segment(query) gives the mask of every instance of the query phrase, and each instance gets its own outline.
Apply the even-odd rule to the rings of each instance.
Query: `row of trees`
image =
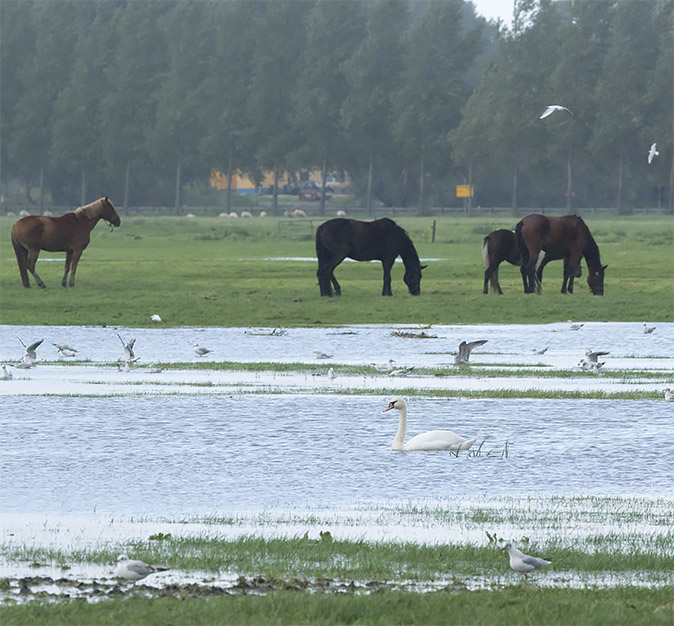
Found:
[[[212,168],[230,175],[238,169],[259,180],[265,170],[277,176],[310,166],[326,171],[345,169],[369,208],[374,197],[388,204],[417,206],[422,213],[429,204],[453,204],[455,184],[474,184],[479,204],[522,206],[617,206],[620,211],[661,202],[672,210],[674,109],[673,50],[674,0],[574,1],[516,0],[512,26],[486,23],[465,0],[200,0],[4,0],[0,8],[2,87],[0,94],[0,187],[20,183],[29,201],[41,204],[47,192],[54,202],[69,205],[107,194],[126,209],[131,204],[173,205],[179,213],[185,185],[205,184]],[[573,111],[538,119],[546,104],[561,103]],[[654,141],[660,153],[649,166],[645,155]]]

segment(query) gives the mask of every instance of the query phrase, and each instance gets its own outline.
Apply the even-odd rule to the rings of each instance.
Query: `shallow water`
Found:
[[[462,453],[457,458],[448,453],[397,453],[389,449],[398,424],[393,412],[382,413],[388,397],[308,396],[201,397],[115,398],[4,397],[4,416],[0,442],[0,474],[12,478],[0,484],[0,509],[6,512],[91,513],[95,511],[126,515],[180,515],[314,503],[329,500],[338,504],[359,500],[439,499],[520,494],[574,494],[579,493],[657,495],[670,494],[674,479],[673,464],[674,404],[653,401],[488,399],[439,401],[414,399],[409,402],[408,437],[425,429],[448,428],[485,442],[479,458]]]

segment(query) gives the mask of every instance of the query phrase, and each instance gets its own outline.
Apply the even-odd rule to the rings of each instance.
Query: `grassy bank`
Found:
[[[674,312],[674,228],[670,217],[643,217],[587,217],[587,221],[599,245],[603,262],[608,264],[604,297],[591,296],[585,282],[586,267],[573,296],[559,294],[563,264],[554,261],[545,271],[543,296],[523,295],[518,268],[503,263],[501,271],[502,297],[481,295],[484,271],[481,250],[482,237],[495,228],[515,226],[512,218],[436,217],[435,242],[431,243],[433,218],[404,218],[397,221],[409,231],[421,257],[430,260],[424,273],[421,297],[410,297],[402,281],[403,265],[397,264],[393,272],[393,298],[381,298],[382,271],[379,263],[342,263],[335,272],[344,289],[342,298],[319,298],[315,262],[264,259],[314,257],[314,231],[320,220],[294,222],[288,219],[223,220],[218,218],[138,217],[123,218],[121,227],[113,232],[99,223],[79,267],[75,289],[60,288],[64,253],[41,253],[42,259],[55,258],[59,261],[38,261],[37,268],[48,289],[23,289],[8,236],[14,218],[0,217],[0,322],[8,324],[59,324],[149,326],[151,313],[159,313],[167,326],[301,326],[361,323],[543,323],[569,319],[625,321],[673,321]]]
[[[574,624],[671,625],[674,614],[673,588],[645,589],[630,587],[605,590],[541,590],[531,585],[523,584],[497,591],[465,591],[449,588],[445,591],[420,594],[405,592],[375,593],[367,595],[353,595],[347,592],[341,595],[313,594],[284,591],[262,596],[247,595],[206,598],[170,598],[150,599],[141,597],[96,603],[76,602],[51,605],[38,603],[2,609],[0,615],[5,626],[17,626],[27,624],[70,624],[74,626],[96,624],[159,625],[163,626],[184,624],[199,625],[229,624],[265,625],[346,624],[373,625],[416,624],[544,624],[548,626]]]

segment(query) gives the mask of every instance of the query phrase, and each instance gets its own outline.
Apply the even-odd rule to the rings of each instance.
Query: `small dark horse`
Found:
[[[502,296],[503,292],[498,281],[499,273],[499,266],[504,260],[513,265],[520,266],[521,256],[514,231],[506,229],[497,229],[488,234],[483,240],[482,249],[482,254],[486,268],[484,278],[483,294],[487,294],[489,283],[493,291]]]
[[[604,277],[606,265],[602,266],[599,249],[586,224],[580,217],[573,215],[561,217],[550,217],[538,214],[531,214],[516,224],[516,235],[522,258],[521,269],[525,293],[540,293],[541,289],[540,271],[546,262],[563,259],[564,263],[564,277],[561,293],[573,293],[573,281],[582,275],[580,262],[584,256],[589,270],[587,282],[593,295],[603,295],[604,287]]]
[[[426,266],[421,265],[415,248],[407,233],[392,220],[387,217],[370,222],[341,218],[327,220],[316,229],[316,249],[318,261],[318,269],[317,274],[321,296],[332,296],[331,282],[334,287],[335,295],[341,295],[341,288],[334,275],[334,269],[347,257],[359,261],[381,260],[384,272],[382,295],[391,297],[391,269],[397,256],[401,256],[405,267],[404,281],[412,295],[419,295],[420,291],[421,272]]]
[[[76,269],[82,253],[89,243],[91,231],[101,218],[113,226],[119,226],[121,221],[111,202],[105,197],[58,217],[34,216],[24,217],[15,222],[11,231],[11,237],[24,287],[30,288],[28,269],[32,274],[38,286],[44,289],[45,285],[35,270],[35,265],[41,250],[53,252],[66,252],[65,271],[61,285],[66,288],[68,274],[72,265],[69,286],[73,288]]]

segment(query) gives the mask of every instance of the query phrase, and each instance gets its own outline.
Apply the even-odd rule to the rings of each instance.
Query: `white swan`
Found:
[[[407,411],[405,400],[401,398],[393,398],[384,411],[385,412],[396,408],[399,412],[399,427],[392,445],[392,450],[403,451],[418,451],[469,450],[478,438],[466,439],[451,431],[443,430],[434,430],[416,436],[404,443],[406,433]]]

